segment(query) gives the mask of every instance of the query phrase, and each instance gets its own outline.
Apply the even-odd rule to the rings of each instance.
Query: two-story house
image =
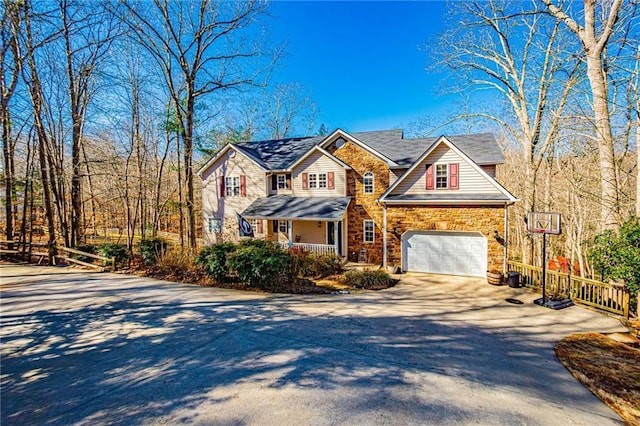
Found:
[[[484,134],[404,140],[402,130],[348,133],[339,129],[327,136],[251,142],[226,145],[198,171],[202,181],[204,236],[206,244],[238,239],[237,212],[251,222],[255,237],[278,241],[284,246],[301,246],[321,253],[334,252],[352,259],[397,266],[403,270],[460,275],[485,276],[488,269],[504,269],[505,248],[495,237],[497,232],[506,239],[507,225],[506,208],[517,200],[495,180],[496,166],[505,161],[493,135]]]

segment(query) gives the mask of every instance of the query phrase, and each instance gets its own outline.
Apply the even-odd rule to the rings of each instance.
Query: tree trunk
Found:
[[[617,229],[620,224],[620,218],[618,194],[618,184],[615,166],[615,159],[613,138],[611,128],[606,82],[606,78],[602,69],[602,61],[599,55],[587,54],[587,73],[592,93],[596,135],[598,146],[601,180],[601,194],[602,198],[601,223],[603,229]]]

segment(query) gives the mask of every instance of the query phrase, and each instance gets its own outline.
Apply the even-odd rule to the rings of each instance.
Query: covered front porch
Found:
[[[350,201],[350,197],[296,197],[277,195],[269,197],[257,199],[241,214],[248,219],[268,220],[268,226],[265,237],[280,244],[284,248],[298,247],[310,252],[314,252],[318,254],[331,254],[344,255],[346,251],[346,242],[344,237],[346,223],[345,219],[347,208]]]

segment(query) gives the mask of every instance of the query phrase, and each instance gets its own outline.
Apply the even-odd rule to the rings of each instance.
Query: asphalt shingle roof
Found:
[[[350,201],[350,197],[295,197],[284,195],[274,195],[264,198],[256,199],[241,215],[246,218],[289,219],[324,220],[335,221],[341,220],[344,216]]]
[[[248,151],[267,166],[269,170],[284,170],[298,159],[314,146],[320,143],[325,137],[305,137],[301,138],[290,138],[278,140],[270,140],[254,142],[245,142],[237,144],[241,149]]]
[[[317,136],[313,137],[292,138],[239,143],[237,146],[264,168],[270,170],[283,170],[287,169],[314,146],[319,144],[324,140],[325,136]],[[350,133],[356,139],[403,167],[408,167],[416,161],[421,155],[437,141],[438,137],[410,139],[404,139],[402,129]],[[479,165],[504,163],[504,157],[493,135],[489,133],[481,133],[479,134],[447,136],[445,137],[461,150]]]

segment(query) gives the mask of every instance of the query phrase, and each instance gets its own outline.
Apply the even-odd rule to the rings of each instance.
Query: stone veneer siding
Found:
[[[347,141],[344,146],[338,149],[333,142],[326,149],[334,156],[350,166],[352,170],[347,170],[347,196],[352,197],[347,213],[347,253],[350,260],[358,260],[358,254],[362,248],[366,249],[369,263],[381,264],[383,260],[383,208],[376,200],[385,192],[389,185],[389,170],[387,164],[352,142]],[[363,220],[373,220],[375,224],[374,243],[364,243]],[[374,194],[365,194],[363,190],[362,177],[367,172],[374,172]]]
[[[481,233],[488,239],[488,270],[494,269],[503,271],[504,247],[493,238],[493,234],[496,229],[502,235],[504,231],[504,206],[387,206],[387,243],[388,265],[401,266],[402,261],[401,246],[401,235],[405,232],[411,230],[437,230],[476,231]],[[395,236],[390,232],[395,228],[399,236]]]

